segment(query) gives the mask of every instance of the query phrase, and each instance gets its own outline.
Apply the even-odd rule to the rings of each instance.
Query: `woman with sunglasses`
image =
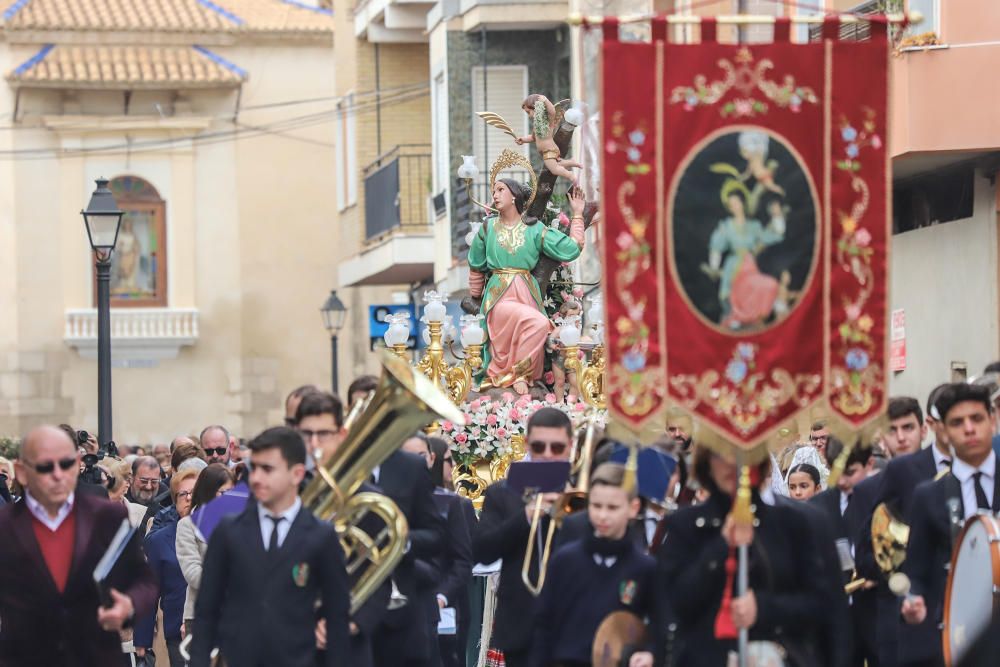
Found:
[[[207,466],[200,474],[192,490],[189,513],[178,522],[175,543],[178,562],[186,583],[186,591],[183,609],[184,626],[181,631],[182,636],[186,635],[194,618],[195,604],[201,581],[202,565],[207,547],[207,543],[195,527],[190,516],[196,509],[232,488],[234,484],[233,474],[224,464],[214,463]]]
[[[159,604],[163,611],[163,633],[171,666],[185,664],[179,651],[182,615],[187,589],[187,583],[181,571],[175,546],[178,526],[176,521],[146,536],[144,547],[147,559],[159,586],[160,593]],[[191,511],[191,497],[199,475],[197,470],[188,468],[177,472],[171,479],[170,488],[171,497],[178,515],[183,520]],[[156,617],[155,613],[137,621],[133,641],[136,648],[136,656],[149,665],[155,664],[145,657],[151,653]]]

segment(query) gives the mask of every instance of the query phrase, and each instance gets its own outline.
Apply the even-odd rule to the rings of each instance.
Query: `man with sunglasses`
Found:
[[[207,464],[218,463],[229,466],[231,457],[230,454],[233,442],[233,439],[227,429],[220,425],[211,425],[204,428],[199,437],[202,446],[205,452]]]
[[[500,581],[492,642],[492,646],[503,651],[507,667],[519,667],[529,664],[537,601],[524,584],[521,576],[533,507],[533,502],[527,506],[520,493],[508,486],[504,479],[487,487],[480,520],[473,530],[473,557],[476,562],[487,564],[502,559]],[[568,461],[573,437],[573,426],[567,415],[556,408],[541,408],[528,421],[526,437],[528,450],[527,461]],[[538,567],[542,549],[535,549],[535,560],[530,566],[530,574],[533,581],[538,579]],[[542,495],[542,507],[547,511],[560,496],[556,492]],[[537,532],[544,540],[548,527],[546,516]]]
[[[89,494],[75,494],[81,459],[74,442],[59,428],[44,425],[31,431],[24,439],[19,460],[15,463],[15,475],[26,491],[20,502],[0,508],[0,534],[13,537],[0,542],[0,666],[59,665],[68,667],[121,664],[123,659],[118,631],[130,625],[133,618],[152,613],[157,588],[137,540],[130,541],[114,567],[109,581],[112,606],[101,608],[98,591],[93,581],[93,572],[127,515],[124,504],[112,503]]]

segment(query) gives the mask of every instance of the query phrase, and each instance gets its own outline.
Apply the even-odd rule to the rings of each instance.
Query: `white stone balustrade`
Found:
[[[198,338],[198,310],[177,308],[112,308],[110,316],[112,343],[112,358],[116,365],[154,365],[160,360],[176,358],[181,347],[195,344]],[[83,358],[96,358],[97,348],[97,309],[74,309],[66,311],[64,341],[70,346],[76,348]]]

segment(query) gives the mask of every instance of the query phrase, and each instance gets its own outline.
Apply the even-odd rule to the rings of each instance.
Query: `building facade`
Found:
[[[114,438],[121,443],[161,442],[217,422],[244,436],[281,421],[283,393],[299,383],[329,383],[329,343],[318,310],[336,279],[336,209],[331,190],[334,171],[332,109],[335,105],[332,14],[328,8],[293,0],[135,0],[125,4],[106,0],[22,0],[4,11],[0,58],[7,79],[0,89],[4,129],[0,136],[0,310],[0,433],[16,435],[41,422],[67,422],[80,429],[97,430],[95,268],[81,214],[99,177],[107,177],[126,214],[114,260],[112,288]]]

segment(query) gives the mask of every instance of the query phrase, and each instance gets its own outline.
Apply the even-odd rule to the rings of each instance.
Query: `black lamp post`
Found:
[[[98,178],[96,182],[97,187],[92,195],[86,210],[81,211],[86,227],[90,244],[95,256],[97,273],[98,359],[98,442],[101,450],[105,452],[112,439],[111,381],[110,282],[111,256],[115,247],[123,213],[119,208],[108,186],[108,179]]]
[[[338,394],[338,359],[337,336],[345,322],[347,309],[338,297],[335,290],[331,290],[330,294],[320,310],[323,317],[324,325],[331,337],[332,376],[331,384],[333,393]]]

